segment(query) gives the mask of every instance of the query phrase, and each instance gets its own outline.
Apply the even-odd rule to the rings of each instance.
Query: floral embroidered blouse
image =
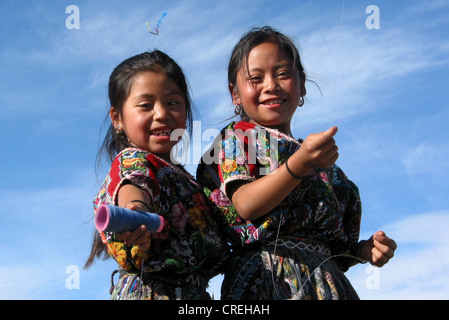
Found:
[[[98,194],[94,201],[95,210],[101,204],[116,205],[118,192],[123,185],[130,183],[139,187],[149,195],[151,199],[150,211],[163,216],[166,223],[161,233],[165,237],[157,237],[157,233],[151,240],[151,248],[145,253],[137,246],[128,245],[120,241],[115,241],[112,233],[101,233],[102,239],[107,246],[108,252],[125,271],[136,272],[141,268],[143,259],[145,260],[144,272],[169,271],[180,275],[190,272],[197,272],[207,278],[215,275],[226,252],[226,248],[215,220],[216,208],[203,193],[201,188],[190,174],[181,167],[172,165],[153,154],[144,150],[128,148],[124,150],[115,158]]]
[[[348,253],[353,255],[358,242],[361,216],[361,205],[358,189],[354,183],[350,181],[339,167],[335,165],[328,169],[318,169],[313,171],[275,208],[265,215],[255,220],[245,220],[240,217],[228,197],[228,186],[236,181],[250,182],[273,172],[280,166],[301,146],[301,142],[275,130],[240,121],[231,123],[221,131],[221,136],[217,137],[209,152],[203,155],[202,161],[197,170],[197,181],[205,187],[205,193],[220,207],[227,222],[225,228],[228,241],[236,248],[243,247],[265,240],[274,241],[277,235],[285,238],[317,240],[330,246],[332,254]],[[345,271],[349,266],[350,260],[345,259],[341,266]]]

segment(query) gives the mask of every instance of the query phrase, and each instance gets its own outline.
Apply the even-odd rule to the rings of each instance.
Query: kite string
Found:
[[[340,67],[339,62],[327,40],[327,39],[319,25],[313,12],[309,6],[307,0],[303,0],[303,2],[306,6],[328,49],[331,56],[335,62],[335,67],[342,78],[350,94],[361,114],[363,119],[367,126],[369,131],[374,135],[374,140],[377,144],[378,149],[382,155],[385,161],[401,191],[411,211],[416,217],[423,233],[426,237],[433,251],[445,274],[449,279],[449,272],[444,265],[440,256],[423,225],[417,212],[409,196],[409,195],[400,179],[398,174],[388,157],[386,151],[384,150],[382,142],[378,139],[374,129],[366,114],[362,108],[361,104],[355,95],[344,73]],[[345,0],[343,0],[340,27],[340,38],[341,34]],[[367,217],[366,213],[364,217]]]
[[[340,22],[340,26],[338,43],[338,50],[340,50],[341,46],[341,42],[342,28],[344,12],[345,4],[345,0],[343,0],[342,7]]]

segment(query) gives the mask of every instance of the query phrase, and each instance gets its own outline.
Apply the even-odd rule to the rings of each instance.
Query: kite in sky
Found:
[[[163,13],[157,24],[155,28],[156,32],[151,31],[150,27],[148,23],[147,21],[146,23],[146,27],[147,25],[148,30],[151,34],[158,35],[159,35],[159,27],[162,20],[168,13],[169,12],[163,12]]]

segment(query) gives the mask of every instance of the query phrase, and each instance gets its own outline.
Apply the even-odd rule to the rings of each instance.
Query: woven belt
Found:
[[[297,239],[293,240],[290,239],[286,240],[280,238],[275,241],[269,241],[263,240],[261,245],[268,246],[285,247],[289,249],[307,250],[321,253],[327,257],[331,257],[331,250],[326,245],[318,243],[314,243]]]

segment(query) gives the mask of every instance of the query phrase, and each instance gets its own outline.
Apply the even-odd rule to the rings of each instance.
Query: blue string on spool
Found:
[[[155,213],[150,213],[142,211],[137,211],[111,205],[100,205],[95,212],[95,225],[98,230],[104,232],[117,232],[130,231],[134,230],[144,224],[150,232],[160,232],[164,225],[164,218]]]

